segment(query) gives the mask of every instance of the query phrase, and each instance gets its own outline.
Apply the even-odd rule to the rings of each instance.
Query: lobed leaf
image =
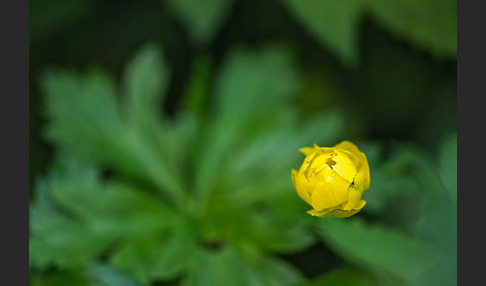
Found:
[[[183,280],[182,285],[186,286],[205,285],[237,285],[253,286],[292,285],[298,282],[302,281],[302,276],[294,268],[280,260],[268,258],[262,258],[250,259],[243,256],[233,249],[228,247],[216,252],[210,252],[202,251],[195,255],[192,264],[193,269],[187,278]]]
[[[128,64],[124,72],[123,82],[124,86],[124,106],[128,114],[127,115],[131,121],[143,121],[144,124],[155,124],[160,120],[163,102],[168,86],[170,73],[166,64],[160,52],[161,49],[156,44],[150,44],[143,47]]]
[[[179,176],[181,151],[176,145],[178,136],[168,124],[161,124],[157,115],[156,102],[162,100],[164,80],[164,70],[157,49],[151,45],[142,50],[128,67],[125,79],[127,83],[125,105],[121,105],[117,99],[117,92],[113,80],[100,70],[93,70],[85,74],[57,71],[46,71],[42,80],[44,92],[46,96],[47,113],[50,124],[47,131],[50,139],[60,147],[80,157],[85,157],[118,172],[123,176],[140,181],[164,193],[172,203],[181,204],[185,195],[184,185]]]
[[[457,50],[457,0],[411,0],[407,1],[399,0],[376,0],[374,1],[367,1],[370,11],[377,21],[385,28],[396,35],[403,38],[419,48],[424,49],[441,58],[456,58]]]
[[[365,2],[358,0],[343,0],[339,1],[325,0],[283,0],[294,17],[301,22],[308,31],[326,48],[337,56],[345,65],[356,65],[358,60],[358,38],[359,26],[362,14],[365,7]]]
[[[439,256],[438,249],[426,242],[409,236],[399,231],[381,226],[378,224],[369,225],[359,219],[343,220],[330,219],[320,221],[317,226],[317,230],[322,239],[340,255],[353,265],[365,271],[369,271],[380,277],[387,279],[398,279],[406,283],[416,285],[423,282],[424,276],[438,260]]]

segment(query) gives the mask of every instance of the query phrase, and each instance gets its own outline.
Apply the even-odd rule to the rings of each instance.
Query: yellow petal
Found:
[[[362,164],[359,166],[355,180],[355,188],[363,192],[368,190],[370,186],[370,172],[368,162],[366,156],[363,154]]]
[[[349,192],[348,199],[347,203],[344,205],[342,209],[344,210],[361,209],[364,205],[365,201],[361,200],[362,194],[363,193],[357,190],[353,187],[349,187],[348,192]]]
[[[354,155],[358,158],[360,158],[362,153],[355,144],[349,141],[346,140],[334,146],[336,148],[348,151]]]
[[[326,162],[330,157],[329,158],[328,154],[316,154],[316,156],[315,157],[311,159],[309,167],[311,169],[315,172],[319,172],[320,171],[326,167]]]
[[[307,155],[303,162],[299,170],[299,173],[303,173],[304,172],[309,168],[310,168],[311,164],[316,156],[317,156],[317,154],[316,152],[312,152],[308,157]]]
[[[310,200],[311,201],[309,193],[305,190],[304,186],[298,182],[298,174],[296,170],[292,169],[291,177],[292,179],[292,184],[294,187],[296,191],[299,196],[300,197],[309,204],[310,204]]]
[[[328,172],[321,172],[318,177],[313,179],[319,179],[315,186],[311,195],[311,203],[312,207],[318,211],[321,211],[325,209],[335,207],[347,201],[348,199],[348,190],[350,182],[344,179],[332,170]]]
[[[364,200],[360,200],[359,204],[352,209],[353,210],[358,210],[358,211],[362,209],[366,204],[366,201]]]
[[[298,150],[306,156],[312,155],[316,150],[316,148],[312,147],[305,147]]]
[[[355,166],[356,167],[358,167],[361,163],[362,160],[361,157],[358,157],[354,154],[349,151],[337,148],[335,149],[338,150],[339,153],[344,154],[344,156],[351,160]]]
[[[327,209],[320,211],[318,211],[314,209],[312,209],[306,212],[309,214],[313,216],[322,217],[334,209],[332,208],[328,209]]]
[[[291,181],[294,188],[295,190],[296,188],[296,180],[297,174],[298,174],[296,170],[292,169],[291,172]]]
[[[311,169],[315,172],[318,172],[323,169],[327,166],[326,163],[335,153],[334,148],[330,148],[326,147],[325,148],[321,148],[317,149],[315,153],[314,152],[312,156],[307,157],[305,161],[304,160],[304,164],[307,164],[307,168],[301,171],[305,171]]]
[[[346,153],[342,152],[339,150],[335,150],[335,156],[333,156],[331,160],[336,163],[331,166],[333,170],[337,172],[338,174],[351,183],[357,174],[357,166]]]
[[[346,218],[351,216],[359,212],[366,202],[365,201],[361,201],[363,202],[360,208],[358,208],[350,210],[335,209],[321,216],[322,217],[327,217],[342,218]]]
[[[357,146],[351,142],[347,141],[343,141],[335,146],[335,148],[346,150],[359,159],[359,163],[357,166],[357,172],[355,180],[355,188],[363,192],[369,189],[370,183],[370,172],[368,162],[365,154],[359,150]]]

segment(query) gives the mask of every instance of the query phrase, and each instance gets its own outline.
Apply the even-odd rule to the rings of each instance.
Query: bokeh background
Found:
[[[457,159],[456,96],[457,5],[455,0],[337,0],[149,0],[137,1],[47,0],[29,2],[30,103],[29,108],[29,170],[30,194],[29,277],[31,285],[307,285],[457,285]],[[305,213],[310,207],[298,197],[291,185],[290,170],[299,168],[304,156],[296,150],[314,144],[331,147],[343,140],[352,140],[367,156],[371,171],[371,189],[362,196],[368,203],[361,212],[348,219],[318,219]]]

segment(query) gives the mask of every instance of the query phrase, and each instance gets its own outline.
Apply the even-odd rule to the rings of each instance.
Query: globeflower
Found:
[[[313,216],[324,217],[337,217],[344,218],[352,216],[361,210],[367,202],[361,199],[362,194],[369,189],[370,183],[370,172],[368,162],[364,153],[360,151],[356,145],[348,141],[344,141],[332,147],[320,147],[314,144],[314,147],[308,147],[298,150],[306,156],[298,172],[292,168],[291,176],[293,185],[298,195],[313,208],[307,212]]]

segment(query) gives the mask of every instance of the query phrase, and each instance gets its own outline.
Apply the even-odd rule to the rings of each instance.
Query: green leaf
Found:
[[[438,284],[439,285],[456,285],[457,277],[457,136],[454,134],[445,139],[440,149],[439,158],[439,173],[442,184],[439,192],[433,197],[431,197],[426,209],[415,229],[416,233],[433,243],[440,251],[441,255],[440,259],[426,275],[424,285]]]
[[[432,203],[416,226],[416,233],[433,244],[440,252],[440,256],[437,262],[433,266],[431,270],[426,273],[423,285],[430,285],[434,284],[441,285],[456,285],[457,277],[457,206],[456,202],[452,202],[451,198],[445,197],[447,199],[437,198],[433,205]]]
[[[326,48],[337,56],[345,65],[353,65],[357,64],[358,56],[358,38],[359,26],[365,2],[358,0],[342,0],[338,1],[328,0],[283,0],[294,17],[301,22],[316,39]]]
[[[98,263],[88,267],[87,274],[86,274],[90,279],[90,285],[95,286],[138,286],[139,284],[118,269],[109,266],[101,263]]]
[[[100,232],[95,229],[89,228],[85,224],[67,217],[59,212],[49,197],[49,186],[48,182],[40,181],[36,189],[37,200],[31,204],[29,218],[29,228],[31,235],[29,238],[29,263],[39,269],[43,269],[53,264],[62,267],[75,267],[83,265],[95,257],[115,239],[115,234]]]
[[[61,270],[53,269],[43,272],[33,271],[29,273],[29,285],[34,286],[55,286],[74,285],[87,286],[85,285],[94,286],[138,286],[139,284],[129,277],[128,277],[120,271],[112,267],[99,263],[94,263],[83,268],[67,269]]]
[[[457,202],[457,138],[455,135],[449,137],[443,144],[441,149],[440,158],[440,175],[444,186],[450,197],[454,203]]]
[[[311,0],[300,1],[292,0],[284,0],[290,11],[319,41],[346,64],[353,65],[357,63],[359,46],[358,39],[359,23],[365,12],[370,14],[387,30],[420,48],[428,51],[439,57],[450,58],[455,58],[457,51],[457,4],[455,0],[442,1],[438,0],[417,0],[407,1],[397,0],[361,1],[357,0],[335,1],[327,0],[323,1]]]
[[[369,271],[380,277],[387,279],[398,279],[406,283],[410,283],[414,286],[423,281],[423,276],[436,263],[439,256],[437,249],[432,245],[426,242],[406,235],[396,230],[377,225],[368,225],[361,220],[356,219],[340,220],[336,219],[320,220],[317,226],[318,232],[327,244],[350,263],[365,271]]]
[[[169,72],[161,53],[161,49],[156,44],[150,44],[143,47],[126,67],[124,76],[125,94],[125,100],[126,108],[129,113],[130,119],[136,121],[145,119],[146,123],[157,122],[161,114],[160,112],[163,105],[163,100],[168,86]]]
[[[110,264],[130,274],[143,284],[147,284],[151,281],[155,280],[168,279],[174,278],[186,271],[187,263],[195,251],[196,245],[196,235],[194,232],[195,227],[192,222],[180,216],[173,216],[170,222],[171,226],[170,232],[160,235],[142,236],[123,245],[110,259]]]
[[[209,104],[209,97],[212,69],[211,62],[209,56],[206,56],[201,58],[197,59],[192,71],[190,80],[189,85],[186,91],[184,102],[184,110],[188,112],[198,119],[201,123],[206,120],[209,112],[207,111]]]
[[[176,157],[182,151],[172,153],[176,148],[176,137],[170,128],[161,128],[154,115],[143,120],[149,124],[143,126],[133,124],[125,118],[126,113],[121,112],[116,97],[116,90],[113,80],[104,73],[98,70],[93,70],[84,75],[63,71],[47,71],[42,79],[43,89],[46,96],[47,111],[49,120],[48,133],[49,138],[60,147],[80,157],[86,157],[94,161],[117,171],[122,175],[141,181],[155,189],[159,190],[168,196],[169,201],[180,204],[184,200],[185,192],[183,183],[178,175]],[[157,80],[144,94],[139,78],[133,80],[131,85],[135,91],[131,98],[136,103],[128,106],[130,113],[139,118],[143,109],[151,103],[156,98]],[[154,54],[154,50],[148,49],[137,62],[150,62]],[[140,77],[139,73],[134,71],[131,76]],[[141,73],[142,68],[137,68]]]
[[[182,285],[186,286],[207,285],[263,286],[292,285],[298,282],[302,281],[302,276],[294,268],[280,260],[269,258],[257,258],[252,260],[243,256],[229,246],[218,251],[214,252],[201,251],[194,256],[191,264],[192,270],[189,275],[183,281]]]
[[[234,1],[230,0],[203,0],[199,1],[181,0],[167,0],[163,3],[166,4],[185,26],[191,38],[196,45],[206,46],[212,41],[224,22],[229,13]]]
[[[48,131],[48,137],[64,145],[77,148],[100,157],[111,150],[115,138],[119,138],[123,128],[121,117],[116,100],[116,90],[113,80],[107,75],[99,70],[93,70],[87,74],[81,76],[69,71],[58,71],[50,70],[43,74],[41,82],[46,99],[47,114],[51,122]]]
[[[261,281],[264,281],[259,285],[293,285],[303,280],[303,278],[299,272],[292,266],[283,260],[268,258],[260,262],[256,267],[259,271],[261,276]]]
[[[116,182],[102,182],[99,175],[93,167],[75,160],[59,161],[57,171],[52,173],[37,189],[37,198],[31,209],[31,216],[30,227],[32,234],[32,238],[30,242],[31,256],[31,263],[41,268],[52,264],[71,267],[84,265],[102,253],[116,241],[128,241],[142,237],[150,237],[165,232],[172,220],[172,212],[165,208],[162,201],[146,192]]]
[[[71,220],[58,214],[41,213],[31,217],[31,229],[33,236],[30,242],[30,247],[31,253],[29,254],[32,264],[42,269],[51,265],[55,265],[61,267],[74,267],[83,266],[97,256],[113,242],[115,238],[115,234],[109,234],[92,229],[79,222]]]
[[[237,245],[250,255],[257,253],[291,253],[302,249],[314,242],[315,238],[309,231],[309,221],[291,216],[297,212],[291,209],[291,214],[280,211],[279,212],[262,204],[248,207],[241,207],[238,202],[230,200],[216,199],[209,201],[209,206],[204,218],[204,226],[205,237],[213,238],[215,240],[221,240],[233,245]],[[297,196],[290,192],[292,196],[289,201],[292,203],[299,203]],[[288,208],[288,202],[281,204],[281,208]],[[300,212],[300,214],[305,214],[305,209]],[[284,197],[289,195],[282,194]]]
[[[113,185],[104,187],[98,186],[91,187],[66,183],[64,184],[56,184],[51,186],[51,194],[58,204],[75,215],[88,222],[90,227],[94,228],[107,235],[118,235],[133,236],[137,237],[145,235],[150,235],[167,227],[167,222],[171,217],[171,213],[163,206],[162,202],[155,197],[133,189],[122,186]]]
[[[371,186],[369,191],[363,194],[363,199],[368,202],[363,211],[372,213],[380,218],[381,221],[407,231],[414,232],[419,221],[424,219],[430,211],[438,202],[443,200],[444,195],[434,158],[417,145],[407,144],[409,145],[397,145],[391,151],[389,157],[381,159],[384,160],[378,164],[370,163],[371,170]]]
[[[230,120],[234,124],[235,122],[251,124],[254,119],[266,118],[271,119],[271,114],[281,111],[283,107],[289,106],[290,100],[298,90],[300,86],[299,79],[297,74],[289,52],[284,47],[274,46],[268,46],[257,51],[253,51],[241,48],[235,50],[228,55],[219,74],[215,87],[216,99],[215,107],[218,114],[223,117],[219,120]]]
[[[269,47],[258,52],[253,52],[238,50],[231,54],[222,67],[215,87],[216,99],[214,113],[199,146],[200,155],[196,160],[198,164],[196,168],[196,193],[204,197],[216,185],[224,158],[237,146],[243,144],[250,139],[269,131],[276,127],[281,126],[286,122],[291,122],[293,110],[289,108],[290,98],[298,89],[298,80],[288,54],[284,50],[273,47]]]
[[[221,285],[225,284],[238,286],[239,285],[244,285],[244,282],[247,276],[244,272],[246,264],[242,262],[236,252],[223,249],[224,250],[213,253],[202,250],[195,252],[193,257],[190,262],[190,271],[181,284],[182,286],[215,285]],[[235,271],[237,269],[240,271]]]
[[[457,0],[411,0],[407,1],[397,0],[376,0],[374,1],[366,1],[372,14],[379,23],[391,32],[415,45],[417,47],[426,50],[439,57],[455,59],[457,54]]]
[[[87,163],[68,157],[60,157],[65,160],[58,160],[58,172],[52,172],[45,184],[51,197],[58,207],[86,223],[91,227],[96,228],[109,234],[141,236],[150,234],[166,227],[172,213],[170,209],[158,198],[149,193],[135,187],[114,181],[103,182],[99,173],[94,167]]]

